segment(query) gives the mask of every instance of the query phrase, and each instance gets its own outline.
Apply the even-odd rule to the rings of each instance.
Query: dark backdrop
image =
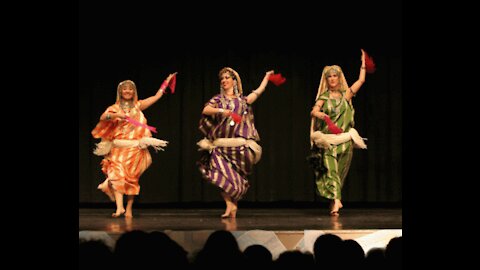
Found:
[[[250,178],[251,187],[243,201],[252,203],[275,202],[311,202],[319,200],[315,193],[313,172],[306,160],[309,150],[310,111],[315,98],[323,66],[337,64],[343,68],[349,85],[358,78],[362,47],[375,59],[377,72],[367,75],[366,81],[353,101],[355,109],[356,128],[362,137],[367,137],[368,150],[355,149],[350,171],[343,189],[343,202],[401,203],[403,174],[402,151],[403,90],[402,85],[402,7],[400,1],[370,4],[333,4],[317,3],[322,9],[307,5],[270,5],[242,4],[238,2],[221,2],[214,7],[203,4],[151,4],[136,1],[131,3],[79,1],[78,71],[79,124],[78,135],[79,178],[79,203],[108,203],[108,197],[95,188],[105,179],[100,170],[101,158],[91,153],[98,141],[90,135],[104,109],[115,102],[116,86],[121,80],[130,79],[136,82],[140,99],[154,95],[168,74],[178,71],[176,93],[164,95],[156,104],[144,111],[150,125],[156,126],[158,133],[153,136],[170,142],[164,152],[152,152],[153,163],[140,179],[141,191],[137,201],[144,204],[166,203],[214,202],[222,200],[216,188],[203,182],[195,163],[199,157],[196,142],[202,138],[197,128],[204,103],[219,91],[218,72],[224,65],[236,69],[242,78],[244,92],[248,93],[259,85],[266,71],[273,69],[288,79],[280,88],[270,83],[261,98],[253,105],[256,125],[260,135],[263,155]]]

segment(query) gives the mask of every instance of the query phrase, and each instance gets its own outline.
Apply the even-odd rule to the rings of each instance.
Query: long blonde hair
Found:
[[[121,91],[124,85],[128,84],[132,86],[134,90],[134,95],[133,100],[134,104],[138,101],[138,97],[137,90],[135,83],[131,80],[124,80],[118,84],[117,89],[116,103],[120,103],[121,99]]]
[[[333,66],[325,66],[322,72],[322,76],[319,85],[315,101],[328,89],[328,84],[327,79],[330,74],[331,73],[335,73],[337,74],[339,78],[340,88],[341,91],[346,91],[348,87],[348,85],[343,72],[340,66],[336,65],[331,65]]]
[[[322,94],[326,92],[328,88],[328,84],[327,79],[330,74],[331,73],[335,73],[339,76],[340,91],[344,92],[348,89],[348,85],[346,79],[342,70],[340,66],[336,65],[333,65],[329,66],[325,66],[322,72],[322,74],[319,85],[315,101],[316,102]],[[314,131],[314,127],[315,119],[316,118],[312,117],[311,122],[310,133],[310,137],[313,133]],[[312,139],[310,139],[311,145],[312,147],[313,143]]]

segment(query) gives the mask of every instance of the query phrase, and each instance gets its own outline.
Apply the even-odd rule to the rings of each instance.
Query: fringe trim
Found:
[[[203,151],[203,150],[211,152],[215,147],[211,141],[206,138],[203,139],[197,142],[197,144],[199,147],[198,151]]]
[[[352,128],[348,131],[337,135],[333,134],[325,134],[320,131],[316,131],[312,133],[311,138],[315,145],[320,148],[329,149],[332,145],[336,145],[347,142],[347,141],[352,140],[355,148],[367,149],[367,147],[364,141],[367,139],[362,138],[354,128]]]
[[[144,137],[139,140],[139,144],[138,146],[143,149],[148,147],[149,146],[153,147],[153,148],[157,153],[159,150],[164,151],[163,147],[166,147],[168,143],[168,141],[166,141],[158,139],[151,137]]]
[[[214,148],[218,146],[223,147],[236,147],[246,145],[255,152],[255,157],[254,164],[258,163],[261,158],[262,154],[262,148],[256,141],[252,140],[247,140],[243,138],[218,138],[213,142],[205,138],[197,142],[197,144],[199,147],[198,151],[209,151],[210,154]]]
[[[354,143],[354,147],[362,149],[367,149],[367,146],[364,141],[368,139],[364,138],[362,138],[354,128],[351,128],[349,131],[349,132]]]
[[[101,141],[100,143],[96,144],[96,148],[94,149],[93,153],[98,156],[104,156],[108,154],[110,152],[113,145],[113,142],[111,141]]]
[[[104,156],[108,154],[113,146],[118,147],[138,147],[144,149],[150,146],[157,152],[160,150],[164,151],[163,147],[166,147],[169,142],[151,137],[145,137],[138,140],[120,140],[118,139],[113,141],[103,141],[97,144],[96,145],[96,149],[93,151],[95,155]]]

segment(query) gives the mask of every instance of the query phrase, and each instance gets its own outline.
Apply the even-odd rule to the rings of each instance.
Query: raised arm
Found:
[[[250,104],[254,103],[260,95],[264,92],[269,81],[269,78],[271,74],[274,74],[274,70],[273,70],[266,72],[266,73],[261,83],[258,88],[250,93],[247,97],[247,103]]]
[[[149,107],[159,100],[163,95],[172,77],[178,73],[176,71],[175,73],[169,74],[169,75],[164,81],[155,95],[142,100],[140,105],[140,109],[143,110],[147,109]]]
[[[361,64],[359,76],[358,80],[354,83],[351,86],[346,92],[346,98],[349,102],[353,96],[357,93],[365,81],[366,74],[365,59],[365,53],[363,49],[361,49],[362,54],[361,57]]]

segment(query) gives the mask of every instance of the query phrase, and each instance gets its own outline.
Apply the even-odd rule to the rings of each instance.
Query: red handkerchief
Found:
[[[285,83],[286,79],[287,78],[282,77],[281,73],[277,73],[279,74],[271,74],[269,77],[269,81],[270,81],[277,86],[281,85],[281,84]]]
[[[343,130],[336,126],[331,120],[328,116],[327,117],[326,115],[324,119],[327,124],[329,131],[333,133],[334,134],[338,134],[343,132]]]
[[[172,95],[175,91],[176,81],[176,75],[175,75],[170,79],[169,84],[170,85],[168,85],[171,90]]]
[[[234,122],[238,123],[237,124],[241,122],[242,117],[236,113],[232,112],[231,115],[232,118]]]
[[[376,69],[375,62],[374,64],[373,58],[371,58],[365,51],[365,64],[366,72],[369,73],[374,73]]]

